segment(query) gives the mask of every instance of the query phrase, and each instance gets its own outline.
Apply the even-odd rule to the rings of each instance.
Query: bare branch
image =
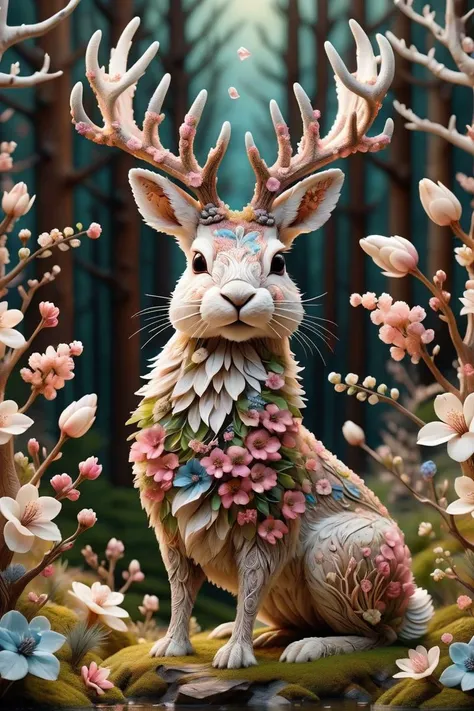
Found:
[[[405,125],[408,130],[417,131],[421,131],[439,136],[470,154],[474,156],[474,142],[469,136],[461,134],[455,128],[456,116],[452,115],[447,128],[430,120],[421,118],[410,109],[398,101],[394,101],[394,107],[401,115],[410,122]]]

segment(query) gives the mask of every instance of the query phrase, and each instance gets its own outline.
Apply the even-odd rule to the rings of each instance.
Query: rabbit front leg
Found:
[[[280,564],[279,557],[274,550],[270,550],[267,544],[252,543],[250,547],[246,547],[236,554],[238,573],[238,593],[237,612],[232,634],[229,640],[216,654],[213,661],[213,667],[222,668],[236,669],[257,664],[253,651],[253,629],[259,608],[271,578],[275,573]]]
[[[186,557],[178,541],[161,546],[162,555],[168,575],[171,591],[171,616],[169,626],[166,635],[155,643],[150,652],[150,656],[160,657],[183,656],[190,654],[194,651],[189,638],[189,624],[194,604],[199,590],[205,578],[203,570]]]

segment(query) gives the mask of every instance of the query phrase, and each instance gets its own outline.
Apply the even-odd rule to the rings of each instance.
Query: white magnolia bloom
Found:
[[[83,436],[90,428],[94,422],[97,408],[97,394],[91,394],[82,397],[80,400],[72,402],[62,413],[58,422],[59,427],[62,433],[72,438],[78,438]]]
[[[474,518],[474,481],[470,478],[466,476],[456,477],[454,484],[455,490],[459,497],[459,499],[450,504],[446,509],[447,513],[455,515],[461,515],[470,513]]]
[[[385,276],[399,278],[406,276],[408,273],[416,269],[419,259],[417,251],[411,242],[402,237],[398,236],[387,237],[379,235],[372,235],[360,240],[360,245],[365,252],[371,257],[375,264],[381,268]]]
[[[33,420],[29,417],[18,412],[18,404],[11,400],[6,400],[0,404],[0,445],[6,444],[10,440],[12,436],[22,434],[33,424]]]
[[[461,216],[462,210],[461,204],[454,194],[439,181],[437,185],[431,180],[425,178],[419,182],[419,188],[420,200],[427,215],[436,224],[442,226],[446,226],[459,220]]]
[[[414,650],[408,650],[408,658],[396,660],[396,664],[402,671],[394,675],[394,678],[408,678],[416,680],[430,676],[438,666],[440,654],[440,649],[437,645],[429,650],[420,645]]]
[[[14,218],[18,218],[26,214],[30,209],[36,197],[34,196],[30,198],[27,186],[24,182],[20,182],[13,187],[9,192],[5,191],[4,192],[1,205],[4,212]]]
[[[365,441],[365,434],[363,429],[355,423],[349,420],[344,423],[342,428],[342,432],[344,437],[349,444],[353,446],[361,446]]]
[[[457,462],[464,462],[474,454],[474,393],[467,396],[463,404],[453,393],[444,393],[436,397],[434,403],[435,412],[441,422],[437,421],[429,423],[419,430],[417,444],[425,446],[436,446],[447,442],[448,455]]]
[[[46,541],[61,541],[61,534],[56,524],[52,521],[59,513],[62,507],[61,503],[52,497],[40,497],[36,486],[29,483],[21,487],[15,499],[8,497],[0,497],[0,512],[7,521],[4,528],[4,534],[5,542],[9,550],[19,553],[29,552],[33,546],[36,537]]]
[[[470,313],[474,313],[474,290],[470,289],[463,292],[463,297],[460,298],[461,303],[464,305],[460,312],[460,315],[465,315]]]
[[[23,313],[17,309],[8,309],[8,303],[5,301],[0,302],[0,342],[5,346],[12,348],[19,348],[25,344],[25,337],[18,331],[14,327],[20,323],[23,319]]]
[[[119,631],[126,631],[127,627],[121,618],[126,618],[129,616],[125,609],[118,607],[124,601],[124,594],[111,591],[110,587],[97,582],[93,583],[91,587],[79,582],[72,582],[72,590],[68,591],[80,604],[84,608],[92,618],[96,617],[101,622],[112,629]]]

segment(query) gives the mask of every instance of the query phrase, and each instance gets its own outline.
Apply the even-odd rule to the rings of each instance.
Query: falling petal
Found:
[[[232,99],[236,99],[240,98],[240,96],[236,88],[234,87],[229,87],[228,92],[230,98]]]
[[[251,52],[247,49],[244,47],[240,47],[237,51],[240,60],[243,61],[247,59],[251,56]]]

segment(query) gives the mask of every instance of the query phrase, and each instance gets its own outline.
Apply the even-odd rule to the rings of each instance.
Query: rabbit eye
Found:
[[[192,265],[194,273],[198,274],[207,272],[207,263],[205,257],[200,253],[196,253],[193,258]]]
[[[278,253],[273,256],[270,269],[270,273],[280,275],[284,274],[286,264],[284,255],[282,253]]]

